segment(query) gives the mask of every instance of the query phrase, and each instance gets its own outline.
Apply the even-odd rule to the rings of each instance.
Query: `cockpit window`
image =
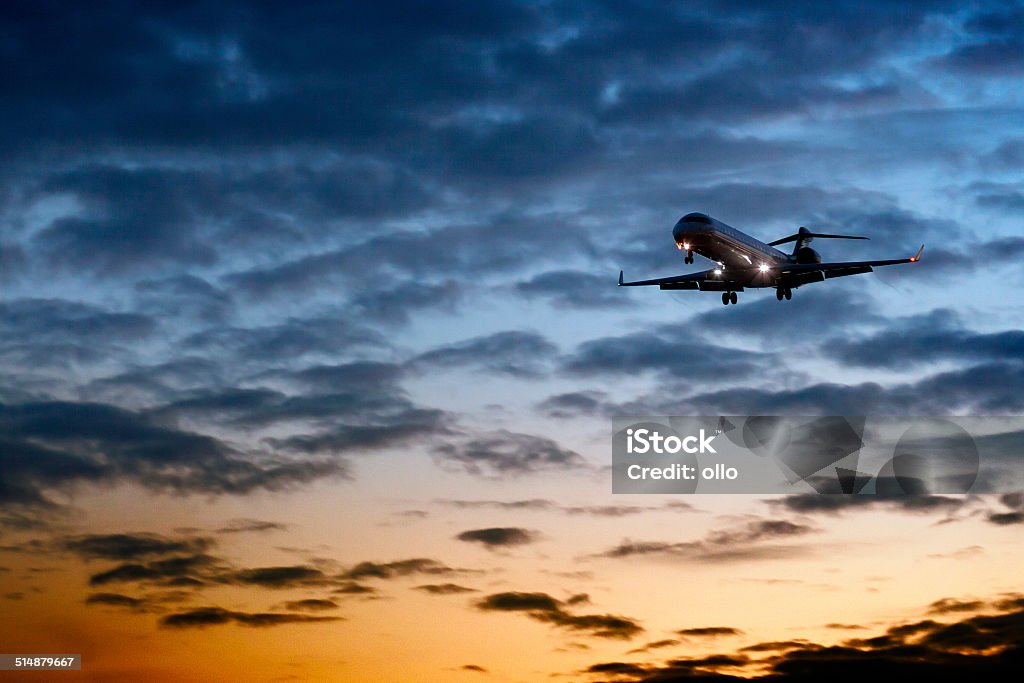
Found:
[[[704,214],[700,213],[691,213],[686,215],[682,218],[682,222],[692,222],[706,224],[711,224],[711,219]]]

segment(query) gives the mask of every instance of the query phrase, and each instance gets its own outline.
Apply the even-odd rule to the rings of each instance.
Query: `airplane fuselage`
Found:
[[[775,287],[775,276],[755,270],[762,265],[770,267],[793,262],[793,257],[716,219],[701,213],[691,213],[681,218],[673,228],[672,235],[678,249],[691,253],[696,253],[718,263],[722,270],[741,269],[750,276],[744,278],[746,287]]]

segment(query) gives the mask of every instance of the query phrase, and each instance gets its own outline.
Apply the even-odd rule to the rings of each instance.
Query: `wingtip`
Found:
[[[923,253],[924,248],[924,244],[922,244],[915,256],[911,257],[911,262],[917,262],[920,260]]]
[[[621,269],[619,274],[618,281],[618,286],[622,286],[623,282],[623,272]]]

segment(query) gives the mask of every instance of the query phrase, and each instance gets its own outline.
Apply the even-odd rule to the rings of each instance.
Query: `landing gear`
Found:
[[[792,291],[788,286],[785,290],[785,298],[787,301],[792,299]]]
[[[723,305],[736,304],[738,300],[737,294],[734,292],[723,292],[722,297],[722,301]]]
[[[791,288],[787,287],[780,287],[776,289],[776,298],[780,301],[784,298],[787,300],[791,300],[792,296],[792,292]]]
[[[687,255],[684,258],[684,263],[687,264],[692,264],[694,263],[694,259],[692,249],[691,251],[687,251]]]

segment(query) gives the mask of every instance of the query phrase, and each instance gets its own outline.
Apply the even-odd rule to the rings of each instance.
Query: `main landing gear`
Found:
[[[786,300],[790,300],[792,297],[792,289],[788,287],[780,287],[776,289],[776,296],[777,300],[781,301],[784,296]]]
[[[687,264],[692,264],[694,263],[694,259],[692,250],[688,251],[685,257],[684,258],[684,263]]]
[[[738,299],[736,292],[723,292],[722,297],[722,301],[723,305],[736,304]]]

